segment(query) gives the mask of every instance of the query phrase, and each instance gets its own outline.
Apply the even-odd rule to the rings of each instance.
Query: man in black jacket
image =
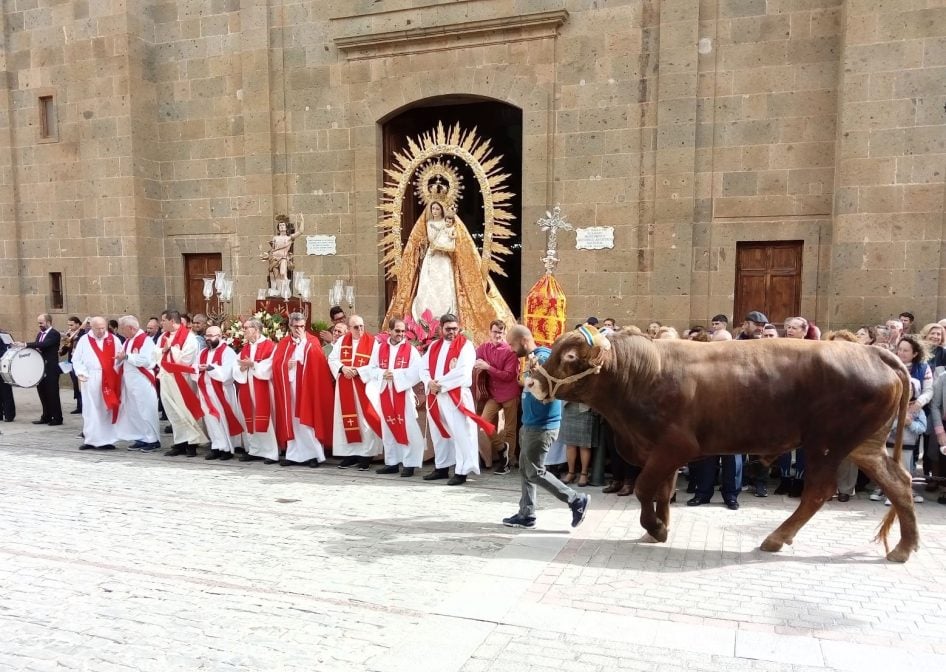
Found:
[[[61,335],[52,325],[52,317],[48,314],[41,314],[37,319],[40,330],[35,341],[20,345],[38,350],[43,357],[45,374],[37,386],[37,390],[42,406],[42,415],[40,419],[32,423],[36,424],[61,425],[63,417],[59,392],[59,377],[60,373],[58,352],[60,347]]]
[[[14,396],[12,386],[0,379],[0,420],[7,422],[13,422],[16,413]],[[5,354],[9,346],[0,339],[0,358]],[[2,329],[0,332],[5,333]]]

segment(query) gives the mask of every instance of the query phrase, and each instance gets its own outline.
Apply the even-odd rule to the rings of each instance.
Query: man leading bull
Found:
[[[535,510],[536,488],[537,484],[570,507],[572,514],[572,527],[576,527],[583,522],[590,498],[586,493],[580,495],[545,469],[545,462],[549,449],[557,437],[561,420],[562,402],[557,400],[545,403],[523,390],[521,402],[522,412],[522,426],[519,433],[520,461],[520,471],[522,490],[518,513],[501,521],[506,527],[533,528],[536,523]],[[507,341],[518,357],[529,357],[530,364],[544,364],[552,352],[546,347],[538,347],[530,330],[524,326],[516,325],[508,332]]]
[[[527,385],[537,398],[582,401],[603,414],[622,439],[630,461],[644,466],[635,486],[641,505],[641,526],[658,542],[668,539],[669,504],[679,466],[705,456],[743,453],[749,445],[760,455],[770,459],[800,445],[809,450],[805,487],[797,510],[762,542],[762,550],[774,552],[791,543],[800,529],[835,492],[837,467],[846,456],[873,478],[890,498],[893,507],[884,518],[877,536],[884,543],[895,520],[900,519],[900,541],[887,555],[888,561],[905,562],[919,544],[910,475],[899,464],[903,443],[898,432],[893,458],[886,453],[885,442],[894,417],[903,428],[910,395],[909,374],[902,362],[889,351],[839,341],[821,342],[787,339],[762,339],[723,344],[703,344],[679,340],[652,340],[627,331],[609,337],[575,331],[558,338],[545,365],[537,365]],[[758,443],[758,427],[765,427],[765,445]]]

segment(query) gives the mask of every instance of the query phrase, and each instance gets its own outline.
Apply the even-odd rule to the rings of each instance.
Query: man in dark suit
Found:
[[[37,390],[42,406],[42,415],[40,419],[32,423],[36,424],[61,425],[63,417],[59,392],[59,376],[61,372],[59,366],[59,352],[61,337],[60,333],[52,326],[52,317],[48,314],[41,314],[37,319],[40,330],[35,341],[20,345],[38,350],[43,357],[45,374],[37,386]]]
[[[0,379],[0,420],[7,422],[13,422],[16,413],[14,396],[12,386]],[[5,354],[9,346],[0,339],[0,358]]]

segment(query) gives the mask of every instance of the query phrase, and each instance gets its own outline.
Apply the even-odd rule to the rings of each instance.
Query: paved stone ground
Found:
[[[905,566],[885,562],[882,548],[870,542],[885,507],[866,500],[830,504],[797,536],[794,546],[774,556],[757,550],[758,544],[794,507],[789,499],[745,497],[738,513],[719,506],[674,507],[670,541],[663,545],[641,544],[637,501],[594,493],[587,523],[571,532],[567,509],[542,495],[538,531],[514,531],[498,523],[516,510],[518,475],[484,475],[463,488],[333,469],[282,468],[254,463],[219,463],[130,452],[80,453],[77,415],[57,429],[30,425],[38,411],[33,390],[17,390],[18,419],[0,429],[0,670],[360,670],[379,672],[583,671],[944,669],[946,646],[941,634],[946,623],[946,508],[933,502],[919,505],[923,549]]]

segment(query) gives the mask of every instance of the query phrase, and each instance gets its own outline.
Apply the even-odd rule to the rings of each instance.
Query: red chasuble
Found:
[[[181,364],[173,361],[170,348],[163,354],[160,366],[164,370],[172,374],[186,408],[195,420],[201,419],[204,415],[199,399],[188,381],[187,375],[194,373],[192,365]],[[190,330],[180,325],[172,340],[170,334],[164,333],[160,340],[159,347],[163,347],[171,340],[170,346],[182,347]]]
[[[100,364],[102,371],[102,381],[101,390],[105,407],[112,412],[112,425],[117,421],[120,404],[121,376],[115,368],[115,338],[109,333],[104,339],[101,349],[93,336],[90,333],[88,337],[89,343]]]
[[[254,388],[252,397],[249,388],[249,383],[237,383],[238,397],[246,425],[246,431],[251,434],[268,431],[271,415],[271,408],[270,395],[268,387],[269,381],[253,377],[252,382]],[[258,363],[272,355],[275,349],[273,341],[266,339],[257,340],[255,356],[253,361]],[[251,345],[247,342],[239,354],[239,359],[249,359]],[[251,370],[246,373],[249,376]]]
[[[464,406],[461,399],[461,387],[450,389],[447,393],[453,403],[460,412],[479,426],[489,437],[495,433],[495,426]],[[433,421],[444,438],[451,438],[444,424],[437,394],[428,394],[427,401],[430,417]],[[459,333],[450,344],[443,373],[447,373],[455,366],[461,350],[467,340],[463,335]],[[436,370],[440,351],[445,343],[445,339],[439,339],[432,344],[429,351],[429,371],[432,380],[436,380],[437,374]]]
[[[291,406],[291,394],[288,364],[295,352],[295,343],[291,337],[284,338],[276,345],[273,368],[273,381],[276,410],[274,423],[277,441],[283,445],[295,439],[292,418],[297,416],[300,423],[312,428],[317,439],[325,446],[331,444],[333,427],[334,395],[333,379],[319,340],[311,334],[306,334],[304,361],[297,363],[295,384],[296,398],[295,408]]]
[[[205,370],[198,373],[198,390],[212,416],[219,421],[221,416],[217,410],[217,406],[223,409],[229,436],[237,436],[243,432],[243,428],[239,420],[236,416],[227,399],[223,383],[218,380],[211,378],[211,384],[218,404],[212,403],[206,390],[205,382],[208,374]],[[224,351],[227,345],[221,345],[213,350],[212,366],[221,367]],[[201,350],[199,364],[207,366],[210,352],[209,348]]]
[[[360,443],[362,439],[358,421],[358,413],[355,401],[356,394],[368,426],[380,437],[382,433],[380,419],[367,397],[365,384],[357,375],[351,379],[339,374],[337,382],[343,424],[347,443]],[[343,366],[352,367],[366,366],[369,362],[374,340],[371,334],[365,332],[359,340],[357,351],[353,351],[352,343],[353,339],[351,331],[343,337],[341,344],[340,359]]]
[[[135,354],[139,353],[143,344],[149,336],[144,332],[142,332],[133,339],[127,340],[124,345],[126,354]],[[156,378],[154,372],[147,367],[137,366],[136,369],[151,382],[152,386],[156,386]],[[118,370],[123,373],[125,367],[122,367]]]
[[[404,445],[408,443],[405,414],[406,404],[406,390],[400,392],[395,390],[393,381],[388,381],[389,385],[381,391],[380,403],[383,417],[398,444]],[[410,353],[407,349],[414,347],[404,339],[400,344],[392,347],[388,341],[382,342],[379,347],[378,366],[384,371],[408,368],[410,361]],[[394,359],[392,364],[391,358],[393,350]]]

